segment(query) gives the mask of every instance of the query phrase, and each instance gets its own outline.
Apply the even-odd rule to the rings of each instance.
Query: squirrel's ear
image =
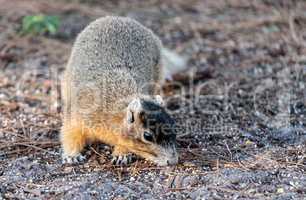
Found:
[[[142,105],[141,104],[141,100],[139,98],[135,98],[137,99],[132,100],[129,105],[128,108],[129,110],[137,112],[136,111],[142,110],[141,109]]]
[[[155,99],[158,104],[162,106],[164,106],[165,102],[164,104],[163,98],[159,95],[155,95]]]
[[[128,123],[133,123],[135,121],[134,114],[133,112],[129,110],[127,114],[127,119]]]
[[[128,123],[133,123],[135,121],[135,117],[134,114],[140,112],[141,108],[141,103],[139,98],[137,98],[133,100],[129,103],[127,110],[127,119]]]

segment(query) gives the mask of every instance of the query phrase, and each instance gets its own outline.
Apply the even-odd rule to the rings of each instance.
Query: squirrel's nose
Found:
[[[167,159],[167,162],[166,160],[167,165],[174,165],[178,163],[178,159],[176,156],[171,159]]]

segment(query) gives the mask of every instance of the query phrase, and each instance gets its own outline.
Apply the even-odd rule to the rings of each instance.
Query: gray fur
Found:
[[[78,36],[72,50],[65,74],[63,85],[65,108],[65,114],[76,113],[84,115],[96,115],[102,113],[121,111],[125,107],[129,100],[141,94],[153,94],[154,90],[146,88],[142,89],[144,85],[152,83],[158,83],[161,78],[161,41],[155,36],[153,32],[134,20],[128,18],[111,16],[98,19],[86,27]]]

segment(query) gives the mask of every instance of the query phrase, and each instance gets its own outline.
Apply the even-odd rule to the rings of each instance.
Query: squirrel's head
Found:
[[[131,150],[136,154],[147,159],[152,161],[160,166],[177,164],[178,160],[178,154],[176,148],[176,135],[174,129],[174,121],[172,117],[167,113],[164,107],[164,103],[161,97],[159,95],[152,97],[139,97],[131,101],[128,106],[125,121],[126,128],[126,132],[127,136],[133,140]]]

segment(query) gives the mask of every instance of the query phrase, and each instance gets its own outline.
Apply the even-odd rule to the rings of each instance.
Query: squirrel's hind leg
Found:
[[[61,131],[61,142],[63,150],[62,157],[62,162],[65,163],[76,163],[84,161],[86,158],[81,153],[84,148],[86,144],[86,135],[84,127],[81,126],[83,125],[73,126],[67,126],[65,123]]]

